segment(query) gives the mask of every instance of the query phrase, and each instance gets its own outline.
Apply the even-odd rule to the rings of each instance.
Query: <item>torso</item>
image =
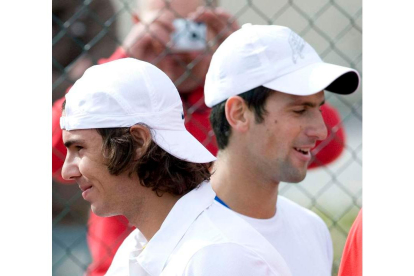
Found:
[[[255,219],[238,214],[247,221],[275,247],[285,260],[293,275],[298,276],[321,275],[325,276],[331,275],[333,257],[331,237],[326,225],[316,214],[281,196],[278,196],[277,205],[277,211],[275,217],[268,219]]]

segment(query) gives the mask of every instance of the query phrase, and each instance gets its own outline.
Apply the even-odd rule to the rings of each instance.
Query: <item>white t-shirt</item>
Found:
[[[331,238],[327,227],[321,218],[311,211],[282,196],[278,196],[276,214],[275,216],[269,219],[257,219],[238,214],[247,221],[273,245],[285,260],[293,276],[331,276],[333,257],[333,251]]]
[[[106,275],[115,276],[151,275],[156,276],[226,276],[230,275],[245,276],[259,275],[264,276],[292,276],[286,263],[274,247],[248,223],[233,212],[214,200],[215,195],[209,183],[203,183],[200,187],[183,196],[173,207],[157,233],[148,242],[138,229],[134,230],[124,241],[118,250]]]

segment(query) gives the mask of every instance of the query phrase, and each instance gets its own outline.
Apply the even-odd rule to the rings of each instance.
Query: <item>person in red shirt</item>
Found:
[[[173,81],[177,87],[183,102],[187,130],[204,145],[212,154],[216,155],[217,147],[214,135],[209,122],[210,109],[204,104],[204,80],[213,52],[226,37],[239,28],[238,23],[232,19],[230,14],[219,8],[203,7],[203,1],[194,0],[190,1],[178,0],[171,2],[169,8],[165,9],[165,2],[160,0],[147,0],[144,9],[140,11],[141,21],[137,20],[124,41],[123,45],[116,50],[109,58],[98,60],[99,64],[127,57],[131,57],[150,62],[154,64],[167,74]],[[104,275],[109,267],[118,248],[124,240],[134,228],[130,226],[126,218],[121,216],[106,218],[99,217],[90,211],[87,240],[91,255],[92,261],[86,274],[91,276]],[[176,14],[206,23],[208,41],[214,41],[206,51],[200,52],[169,53],[166,46],[173,30],[172,22]],[[310,165],[310,169],[323,166],[335,160],[343,150],[345,142],[345,136],[339,113],[326,103],[322,108],[323,117],[328,128],[328,138],[316,145],[314,160]],[[63,183],[67,183],[60,175],[67,149],[63,146],[59,123],[63,98],[56,101],[53,106],[52,138],[52,174],[55,180]],[[147,28],[144,23],[151,22]]]
[[[363,249],[362,240],[362,209],[361,209],[352,226],[349,232],[343,252],[342,258],[338,274],[338,276],[362,276],[362,253]]]

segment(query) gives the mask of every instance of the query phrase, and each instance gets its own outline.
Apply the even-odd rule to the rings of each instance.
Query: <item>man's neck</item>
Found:
[[[160,229],[162,224],[175,204],[179,200],[180,196],[174,196],[168,193],[163,194],[162,197],[158,197],[151,189],[145,188],[149,192],[147,196],[142,200],[140,206],[135,206],[131,205],[132,208],[128,208],[124,214],[131,224],[137,228],[145,237],[149,241],[156,233]]]
[[[264,219],[273,217],[276,212],[276,204],[277,200],[279,183],[270,181],[266,179],[249,164],[246,159],[239,155],[236,156],[220,151],[214,168],[215,170],[211,178],[211,182],[213,189],[221,200],[229,206],[229,208],[236,212],[250,217]]]

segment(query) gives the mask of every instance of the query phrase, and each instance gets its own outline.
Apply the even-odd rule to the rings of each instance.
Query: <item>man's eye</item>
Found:
[[[77,146],[75,147],[77,151],[79,151],[84,148],[81,146]]]

